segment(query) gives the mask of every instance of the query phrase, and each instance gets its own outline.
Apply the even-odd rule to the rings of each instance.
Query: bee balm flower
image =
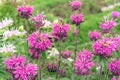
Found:
[[[79,0],[75,0],[75,1],[70,2],[71,9],[74,11],[79,9],[81,5],[81,2]]]
[[[119,17],[120,13],[116,11],[112,11],[114,12],[111,12],[111,16],[113,19],[117,19]]]
[[[78,54],[77,59],[74,64],[75,72],[76,74],[81,75],[86,75],[90,74],[90,70],[93,65],[94,67],[94,63],[91,61],[92,55],[88,50],[84,50],[79,53]]]

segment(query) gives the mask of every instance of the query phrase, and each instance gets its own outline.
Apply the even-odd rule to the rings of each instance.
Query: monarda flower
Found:
[[[70,51],[67,49],[66,51],[62,51],[61,56],[63,57],[61,58],[68,59],[71,55],[71,51]]]
[[[79,9],[81,5],[81,2],[79,0],[75,0],[75,1],[70,2],[71,9],[74,11]]]
[[[83,14],[74,14],[70,16],[70,19],[72,23],[78,25],[82,22],[84,21]]]
[[[94,67],[94,64],[91,59],[92,59],[92,55],[88,50],[85,50],[81,51],[79,54],[78,52],[77,59],[74,64],[75,72],[76,74],[81,75],[89,75],[90,74],[90,70],[93,65]]]
[[[19,55],[18,56],[18,57],[15,55],[14,54],[12,58],[9,58],[5,60],[5,65],[7,68],[8,69],[13,69],[17,66],[19,66],[23,65],[26,61],[27,60],[23,57]]]
[[[29,6],[19,6],[17,9],[17,11],[20,17],[25,18],[29,18],[31,16],[33,11],[33,7]]]
[[[37,29],[43,26],[44,26],[44,15],[40,14],[38,14],[34,17],[30,18],[30,19],[33,23],[34,27]]]
[[[120,77],[118,77],[118,79],[115,78],[117,77],[114,77],[110,80],[120,80]]]
[[[112,54],[112,52],[114,52],[118,50],[119,45],[118,45],[120,42],[119,43],[118,39],[112,38],[104,38],[101,40],[97,40],[99,41],[94,42],[92,46],[94,54],[100,56],[104,58],[110,57]]]
[[[58,64],[54,63],[47,63],[46,66],[48,72],[57,72],[58,66]]]
[[[101,36],[101,34],[95,30],[96,31],[91,32],[90,30],[89,35],[89,37],[91,41],[95,41],[99,39]]]
[[[53,24],[52,35],[56,41],[57,40],[62,39],[67,37],[67,34],[70,29],[70,26],[67,24],[62,24],[64,25],[60,24]]]
[[[6,28],[7,26],[12,25],[14,21],[13,20],[9,18],[7,18],[3,19],[0,23],[0,29]]]
[[[15,55],[14,54],[12,58],[7,58],[5,61],[6,71],[10,74],[13,79],[14,80],[27,80],[32,79],[30,80],[35,80],[36,76],[37,78],[37,72],[36,74],[37,67],[34,65],[30,63],[26,63],[26,58],[22,57],[23,56],[18,55],[18,57]]]
[[[115,76],[120,76],[120,59],[115,59],[117,60],[114,60],[110,62],[109,62],[108,66],[108,70]]]
[[[37,74],[36,70],[37,72],[37,67],[34,65],[30,63],[26,64],[28,65],[17,66],[14,71],[13,74],[14,72],[15,78],[15,79],[22,80],[27,80],[32,79],[30,80],[35,80],[36,76],[37,78]]]
[[[39,32],[35,32],[33,33],[30,35],[29,35],[27,39],[29,48],[29,52],[31,53],[33,59],[34,58],[38,58],[38,55],[42,52],[46,51],[48,49],[52,46],[51,40],[49,38],[48,34],[42,33],[44,34],[39,35],[41,34]]]
[[[113,28],[114,27],[116,26],[116,22],[111,20],[108,20],[106,17],[103,22],[100,23],[100,27],[103,33],[107,33],[111,31]]]
[[[111,16],[114,20],[115,19],[119,18],[120,13],[116,11],[112,11],[114,12],[111,12]]]

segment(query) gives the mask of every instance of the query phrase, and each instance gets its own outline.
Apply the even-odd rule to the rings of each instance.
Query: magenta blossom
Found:
[[[117,59],[112,61],[108,64],[108,68],[111,73],[115,76],[120,76],[120,59]]]
[[[70,16],[70,19],[72,23],[78,25],[82,22],[84,21],[83,14],[74,14]]]
[[[24,18],[28,18],[32,15],[33,9],[33,7],[29,6],[20,6],[17,8],[17,12],[18,12],[20,17]]]
[[[99,39],[100,37],[101,39],[101,34],[95,30],[96,31],[90,32],[89,33],[89,37],[91,41],[95,41]]]
[[[62,58],[66,59],[70,57],[71,55],[71,51],[69,51],[68,49],[64,52],[63,50],[61,54]]]
[[[26,59],[23,57],[19,55],[18,54],[18,58],[16,55],[13,55],[13,57],[9,59],[6,59],[5,61],[5,65],[7,68],[8,69],[13,69],[17,66],[20,66],[26,62]]]
[[[120,77],[117,79],[114,77],[110,80],[120,80]]]
[[[92,44],[94,54],[100,56],[104,58],[106,58],[112,55],[112,52],[114,52],[118,50],[119,45],[120,41],[119,43],[118,39],[114,38],[104,38],[101,40],[99,40],[93,43],[93,46]]]
[[[37,72],[37,67],[34,65],[30,63],[29,63],[25,66],[26,65],[18,66],[16,67],[13,73],[15,74],[15,78],[19,80],[27,80],[32,79],[30,80],[35,80],[36,74],[37,76],[36,70]]]
[[[105,17],[104,22],[102,22],[100,23],[100,27],[103,33],[107,33],[111,31],[116,25],[116,22],[111,20],[107,20]]]
[[[74,11],[79,9],[81,5],[81,2],[79,0],[75,0],[75,1],[70,2],[71,9]]]
[[[58,64],[54,63],[48,63],[47,62],[46,67],[49,72],[57,72],[58,66]]]
[[[62,24],[64,25],[60,24],[53,24],[52,35],[56,40],[63,39],[61,38],[66,38],[67,36],[68,31],[70,30],[70,26],[67,24]]]
[[[51,40],[49,38],[48,34],[46,34],[44,33],[40,35],[39,32],[35,32],[30,35],[29,36],[27,39],[29,48],[29,52],[32,54],[32,58],[38,58],[38,55],[42,52],[46,51],[48,49],[52,46]]]
[[[40,14],[38,14],[34,17],[30,18],[30,19],[33,23],[34,27],[37,29],[43,26],[44,24],[44,15]]]
[[[116,11],[112,11],[114,12],[111,12],[111,16],[114,20],[115,19],[119,18],[120,13]]]
[[[90,74],[90,70],[93,65],[94,67],[94,63],[90,60],[92,59],[92,55],[88,50],[84,50],[79,53],[78,54],[77,59],[74,64],[75,69],[75,73],[79,75],[89,75]]]

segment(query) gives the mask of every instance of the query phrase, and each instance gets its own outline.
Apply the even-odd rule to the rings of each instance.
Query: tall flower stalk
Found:
[[[41,71],[42,73],[41,69],[42,71],[41,67],[42,69],[41,64],[42,61],[40,60],[42,60],[39,54],[38,59],[38,80],[42,80],[42,76]]]

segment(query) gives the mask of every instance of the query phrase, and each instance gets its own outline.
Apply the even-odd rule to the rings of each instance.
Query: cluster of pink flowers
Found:
[[[62,58],[67,59],[71,56],[71,51],[70,51],[67,49],[64,53],[64,50],[61,54]]]
[[[112,51],[113,52],[117,51],[119,46],[120,46],[119,43],[120,45],[120,38],[104,38],[101,40],[99,40],[93,43],[92,47],[93,47],[94,54],[100,56],[104,58],[106,58],[112,55]]]
[[[74,14],[70,16],[70,19],[72,23],[78,25],[82,22],[84,21],[83,14]]]
[[[29,51],[32,55],[33,60],[34,58],[38,58],[38,57],[40,53],[45,51],[51,47],[52,45],[52,43],[50,39],[49,38],[48,34],[42,33],[41,36],[39,32],[36,32],[32,33],[32,34],[28,36],[27,41],[28,41]]]
[[[117,79],[114,77],[110,80],[120,80],[120,77]]]
[[[90,74],[90,70],[93,65],[94,67],[94,64],[91,59],[92,58],[92,54],[87,50],[84,50],[82,51],[78,54],[77,59],[74,64],[75,69],[75,73],[79,75],[86,75]]]
[[[53,24],[52,35],[56,40],[63,39],[61,38],[66,38],[67,36],[68,31],[70,30],[70,26],[67,24],[62,24],[64,25],[60,24]]]
[[[119,18],[120,14],[120,13],[116,11],[112,11],[114,12],[111,12],[111,16],[114,20],[115,19]]]
[[[30,18],[30,19],[33,23],[34,27],[37,29],[43,26],[44,24],[44,15],[40,14],[38,14],[34,17]]]
[[[108,68],[111,73],[115,76],[120,76],[120,59],[117,59],[112,61],[108,64]]]
[[[107,33],[111,31],[113,28],[114,27],[116,26],[116,22],[111,20],[109,20],[105,18],[104,20],[105,21],[100,23],[100,27],[103,33]]]
[[[89,33],[89,37],[91,41],[95,41],[101,38],[101,34],[95,30],[96,31],[90,32]]]
[[[32,15],[33,9],[33,7],[29,6],[20,6],[17,8],[17,12],[18,12],[20,17],[27,18],[28,18]]]
[[[35,80],[35,79],[37,75],[36,70],[37,72],[37,67],[34,65],[30,63],[26,64],[26,59],[24,57],[20,56],[17,57],[16,55],[13,55],[13,57],[5,60],[5,65],[7,69],[6,69],[8,73],[12,76],[13,80],[29,80],[30,79]]]
[[[46,67],[49,72],[57,72],[58,66],[59,65],[55,63],[51,64],[52,63],[48,63],[47,62]]]
[[[75,0],[75,1],[70,2],[71,9],[74,11],[79,9],[81,5],[81,2],[79,0]]]

